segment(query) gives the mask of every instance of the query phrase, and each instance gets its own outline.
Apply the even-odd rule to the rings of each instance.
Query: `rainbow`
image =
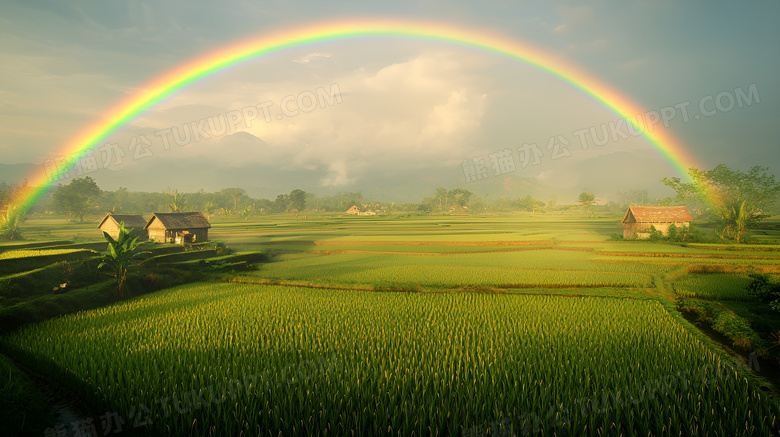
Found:
[[[311,24],[289,30],[285,29],[236,42],[170,70],[143,86],[141,91],[118,103],[99,120],[70,141],[55,156],[67,157],[60,164],[59,171],[64,173],[73,169],[79,161],[116,131],[146,110],[180,90],[217,72],[240,63],[287,49],[319,43],[369,37],[419,39],[451,44],[487,52],[518,61],[540,70],[569,84],[629,123],[632,129],[641,133],[683,178],[690,167],[698,167],[697,163],[684,147],[663,126],[655,125],[648,129],[635,121],[645,110],[625,96],[589,74],[552,54],[505,36],[494,35],[483,31],[425,21],[373,19],[354,20]],[[56,181],[47,174],[45,167],[41,166],[28,180],[28,189],[17,202],[17,210],[24,213],[55,186]]]

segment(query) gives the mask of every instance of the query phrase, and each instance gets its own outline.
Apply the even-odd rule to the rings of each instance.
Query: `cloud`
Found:
[[[356,183],[366,176],[384,172],[446,166],[453,162],[460,162],[476,142],[489,101],[484,82],[468,67],[475,64],[469,53],[437,51],[413,55],[402,61],[378,66],[371,70],[366,68],[344,71],[324,81],[317,76],[292,77],[286,82],[265,82],[238,76],[202,86],[177,95],[133,121],[133,131],[129,128],[125,134],[131,136],[138,131],[171,129],[168,134],[172,147],[159,154],[177,159],[208,158],[216,165],[230,167],[271,163],[281,169],[306,169],[319,174],[321,186],[341,187]],[[222,125],[228,114],[241,114],[236,129],[182,146],[175,144],[174,131],[180,139],[185,131],[194,131],[202,119],[207,133],[211,124]],[[297,59],[315,58],[317,54],[309,54]]]
[[[350,185],[355,182],[355,179],[348,177],[348,164],[340,160],[335,160],[329,164],[328,173],[325,177],[320,180],[320,185],[324,187],[341,187]]]
[[[479,118],[472,118],[474,111],[471,106],[475,105],[479,108],[484,108],[484,103],[487,97],[485,93],[479,96],[469,96],[467,90],[462,89],[451,91],[447,102],[434,106],[428,116],[428,123],[423,129],[422,134],[427,138],[448,137],[470,130],[474,130],[479,127]],[[478,114],[481,115],[481,109]]]
[[[357,101],[355,107],[363,108],[352,115],[359,115],[363,124],[363,134],[372,137],[373,142],[380,147],[392,147],[399,151],[414,152],[420,155],[437,155],[466,145],[467,138],[479,129],[486,108],[487,96],[481,88],[477,79],[464,72],[467,59],[460,60],[453,52],[422,55],[408,61],[388,66],[374,74],[354,78],[363,81],[355,84],[361,91],[354,96]]]
[[[293,165],[326,165],[338,176],[327,176],[327,183],[334,185],[357,179],[350,171],[347,178],[342,168],[384,168],[401,165],[414,167],[426,162],[441,165],[452,159],[459,160],[465,149],[474,145],[471,137],[478,132],[488,99],[475,78],[464,72],[463,60],[453,53],[428,53],[372,71],[359,69],[337,78],[338,89],[342,96],[342,102],[331,106],[319,107],[308,113],[260,124],[248,131],[263,138],[273,147],[282,148],[294,154]],[[313,85],[299,84],[298,89],[312,89]],[[281,94],[268,97],[270,101],[279,101]]]
[[[462,159],[529,142],[545,145],[552,135],[563,135],[573,141],[572,132],[585,126],[596,126],[615,117],[557,80],[532,70],[508,68],[515,85],[509,89],[490,79],[493,67],[484,55],[460,51],[428,50],[392,63],[341,71],[323,80],[319,75],[291,75],[286,82],[260,81],[252,74],[227,77],[177,95],[133,122],[137,127],[150,126],[154,129],[197,125],[199,119],[247,112],[247,108],[268,107],[268,119],[258,110],[250,120],[242,119],[237,131],[181,147],[175,146],[165,153],[179,159],[207,158],[216,166],[232,167],[270,164],[283,171],[301,170],[311,172],[312,179],[322,186],[335,187],[363,184],[382,175],[450,168],[454,177],[461,177],[460,166]],[[616,144],[606,148],[575,152],[574,161],[606,152]],[[285,115],[281,108],[294,109],[312,102],[308,110]],[[544,157],[543,167],[558,167],[558,162]],[[297,54],[279,61],[287,65]]]
[[[329,53],[310,53],[293,60],[293,62],[298,63],[305,64],[309,63],[313,60],[319,58],[325,58],[325,59],[329,58],[333,55]]]

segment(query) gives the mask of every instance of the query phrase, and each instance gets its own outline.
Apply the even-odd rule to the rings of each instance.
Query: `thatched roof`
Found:
[[[166,229],[197,229],[210,228],[211,226],[208,220],[199,212],[181,212],[179,213],[154,213],[152,217],[146,225],[145,230],[155,220],[159,220]]]
[[[693,220],[687,208],[683,206],[677,207],[629,207],[622,221],[624,223],[658,223],[681,222],[692,222]]]
[[[124,222],[126,229],[135,228],[144,228],[148,222],[140,215],[134,214],[113,214],[109,213],[102,219],[97,228],[101,228],[106,221],[110,219],[119,226],[120,222]]]

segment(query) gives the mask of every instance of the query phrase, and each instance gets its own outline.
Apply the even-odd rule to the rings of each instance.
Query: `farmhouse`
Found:
[[[131,236],[140,238],[138,240],[146,240],[148,236],[145,227],[147,222],[141,215],[119,214],[113,214],[109,213],[103,218],[98,226],[98,229],[109,234],[112,238],[117,239],[119,233],[120,223],[123,222],[126,230],[131,230]]]
[[[180,244],[198,242],[203,242],[208,240],[208,230],[211,226],[208,220],[199,212],[182,212],[178,213],[154,213],[152,217],[143,229],[147,230],[149,238],[159,242],[167,242]]]
[[[355,205],[353,205],[350,209],[345,212],[345,214],[350,215],[359,215],[360,213],[360,209]]]
[[[450,208],[450,214],[453,215],[469,215],[469,210],[468,206],[462,205],[452,205]]]
[[[645,239],[650,237],[651,226],[665,235],[668,235],[669,227],[673,224],[678,228],[687,228],[692,221],[692,217],[686,207],[681,206],[679,207],[629,207],[624,216],[622,222],[624,226],[624,232],[623,236],[626,240],[635,238]]]

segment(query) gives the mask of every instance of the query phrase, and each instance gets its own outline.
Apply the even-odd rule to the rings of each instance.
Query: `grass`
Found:
[[[678,306],[682,311],[694,316],[696,321],[710,328],[727,337],[730,342],[730,346],[735,346],[747,350],[767,350],[769,346],[755,331],[751,326],[749,319],[741,316],[725,306],[715,302],[686,298],[678,300]]]
[[[0,307],[6,306],[10,303],[16,303],[37,295],[46,294],[50,294],[54,288],[64,283],[72,285],[69,273],[72,265],[66,262],[61,262],[28,271],[6,276],[0,277]],[[96,263],[93,263],[93,267],[96,267]]]
[[[0,334],[9,332],[28,324],[44,321],[62,315],[95,308],[109,304],[115,301],[111,293],[115,284],[115,280],[108,280],[88,287],[73,289],[64,294],[42,294],[19,301],[13,300],[9,302],[3,301],[6,305],[0,308]]]
[[[0,260],[0,273],[17,272],[0,276],[0,333],[9,332],[26,324],[39,322],[56,316],[103,306],[115,301],[113,294],[115,281],[106,272],[97,270],[100,259],[94,251],[82,247],[107,246],[104,240],[100,242],[47,241],[38,246],[29,242],[25,244],[26,249],[13,249],[0,253],[7,258]],[[187,252],[181,245],[147,243],[140,250],[149,251],[147,263],[141,268],[132,267],[129,281],[130,295],[136,295],[196,280],[203,280],[218,273],[223,274],[239,270],[250,270],[253,263],[266,261],[265,254],[249,252],[224,256],[225,249],[212,243],[191,246]],[[187,265],[188,261],[194,259],[204,264]],[[52,249],[52,247],[64,247],[68,249]]]
[[[16,256],[10,257],[0,260],[0,276],[12,275],[21,272],[28,271],[51,265],[55,263],[64,261],[71,262],[82,261],[94,257],[98,254],[91,250],[85,249],[75,250],[55,251],[55,253],[47,253],[44,251],[36,255],[26,256]]]

